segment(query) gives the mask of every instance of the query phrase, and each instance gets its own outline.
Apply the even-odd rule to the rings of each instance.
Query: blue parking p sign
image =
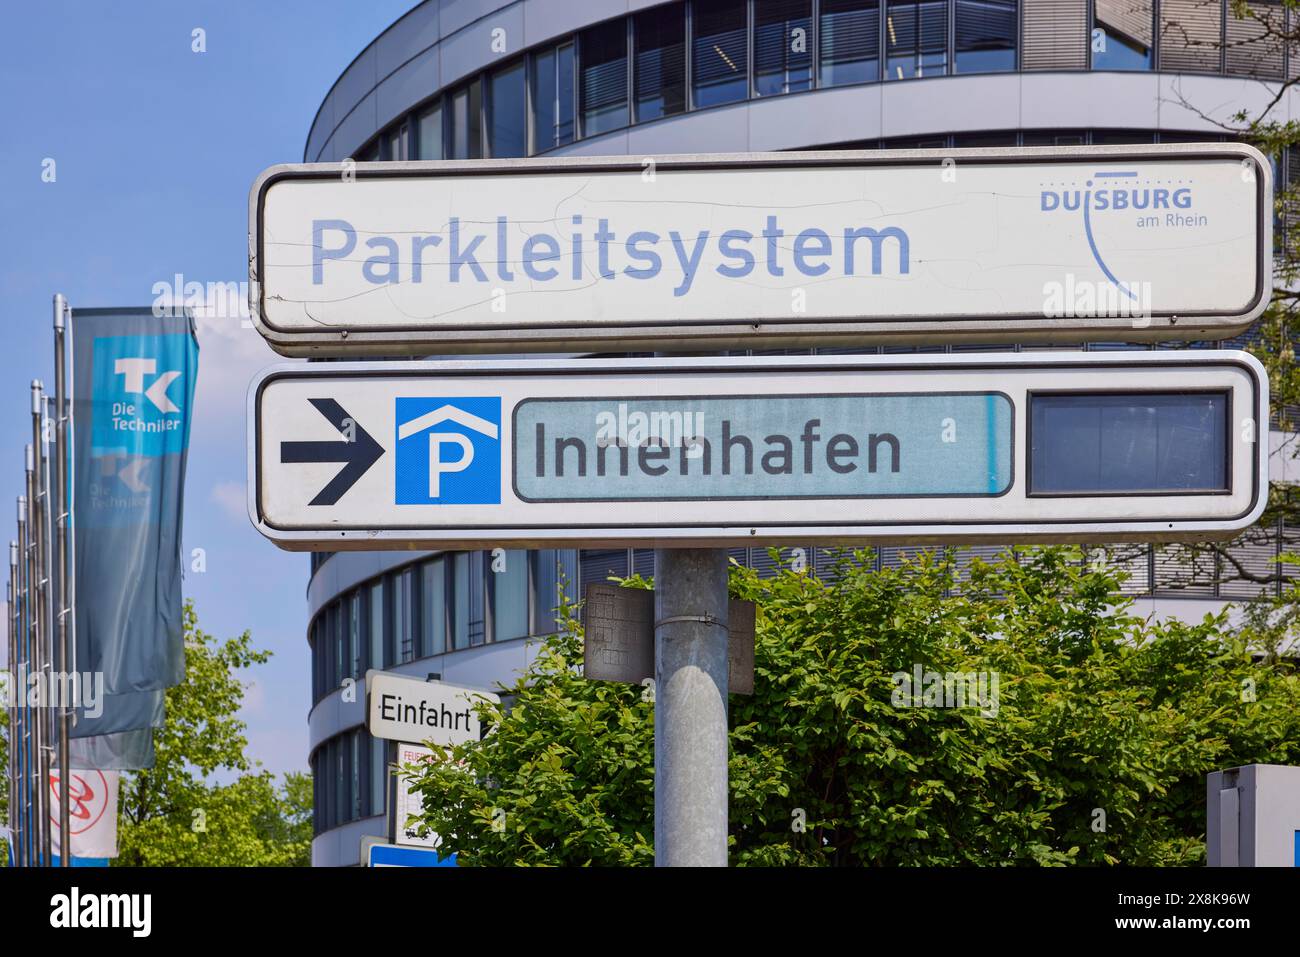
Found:
[[[396,397],[395,402],[396,442],[395,504],[500,504],[501,491],[501,399],[497,397]]]

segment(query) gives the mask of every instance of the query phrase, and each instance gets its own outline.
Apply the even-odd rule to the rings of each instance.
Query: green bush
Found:
[[[1259,623],[1232,631],[1224,614],[1195,624],[1143,621],[1117,593],[1122,576],[1110,569],[1085,566],[1077,549],[1027,549],[960,570],[940,553],[921,552],[900,568],[871,571],[866,553],[841,556],[837,578],[827,582],[786,568],[770,579],[738,566],[732,573],[732,594],[758,603],[754,695],[730,698],[730,862],[740,865],[1186,865],[1204,860],[1204,774],[1224,766],[1300,762],[1300,681],[1284,659],[1259,653]],[[412,783],[425,797],[423,823],[466,865],[632,865],[653,863],[653,700],[647,688],[584,680],[580,629],[571,607],[564,607],[561,633],[544,641],[529,671],[507,689],[507,707],[480,706],[493,731],[483,741],[436,751],[434,761],[412,770]],[[997,674],[997,693],[980,708],[896,707],[894,675],[919,667],[937,672]]]

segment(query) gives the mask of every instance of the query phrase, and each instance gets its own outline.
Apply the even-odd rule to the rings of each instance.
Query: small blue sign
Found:
[[[455,853],[443,858],[435,848],[408,847],[384,844],[371,844],[369,848],[369,867],[453,867],[457,866]]]
[[[93,353],[93,385],[92,454],[99,456],[159,456],[183,452],[188,442],[188,418],[186,412],[193,395],[197,347],[190,334],[168,334],[95,337]]]
[[[396,441],[395,504],[499,504],[501,493],[501,399],[497,397],[400,397],[395,400]]]

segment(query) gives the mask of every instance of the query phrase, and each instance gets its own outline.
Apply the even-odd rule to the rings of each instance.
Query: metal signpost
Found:
[[[249,192],[250,299],[255,322],[272,347],[285,355],[426,355],[450,352],[692,350],[903,342],[1218,339],[1243,331],[1268,303],[1271,272],[1271,165],[1256,149],[1240,144],[1182,145],[1016,149],[803,152],[712,155],[286,165],[265,170]]]
[[[590,677],[637,681],[650,669],[646,631],[654,630],[656,863],[722,866],[727,860],[727,700],[735,668],[725,546],[754,544],[1090,542],[1228,539],[1256,521],[1267,501],[1268,384],[1259,363],[1241,352],[1192,351],[338,363],[270,368],[249,387],[248,509],[257,529],[284,549],[655,546],[655,593],[607,599],[589,636]],[[1221,339],[1243,332],[1268,304],[1272,253],[1272,185],[1269,161],[1248,145],[1206,144],[1077,148],[830,152],[275,166],[259,176],[249,195],[250,302],[259,332],[282,355],[352,357],[466,353],[684,351],[971,342],[1121,342]]]

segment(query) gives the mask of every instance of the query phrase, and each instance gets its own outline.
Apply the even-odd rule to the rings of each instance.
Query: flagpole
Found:
[[[48,616],[49,583],[47,577],[47,524],[45,515],[48,499],[42,450],[43,387],[38,379],[31,383],[32,445],[34,463],[33,480],[34,496],[29,498],[30,526],[32,532],[35,594],[33,604],[37,627],[37,642],[43,686],[39,724],[41,728],[39,757],[41,821],[40,827],[43,867],[52,864],[52,841],[49,792],[50,750],[49,694],[51,689],[50,632]]]
[[[62,867],[70,867],[72,856],[70,834],[70,728],[73,707],[67,696],[72,671],[69,635],[67,627],[68,601],[67,525],[69,517],[67,501],[67,436],[65,347],[64,330],[68,306],[62,294],[55,294],[53,304],[54,350],[55,364],[55,443],[52,511],[56,530],[54,565],[57,570],[56,645],[64,693],[61,699],[58,717],[59,765],[59,805],[60,861]]]
[[[33,449],[28,444],[25,448],[25,482],[27,494],[20,496],[18,502],[18,525],[22,561],[20,573],[23,585],[23,623],[26,642],[26,666],[28,681],[34,673],[39,680],[39,644],[36,639],[32,544],[29,504],[33,490]],[[40,866],[39,827],[41,812],[38,766],[41,741],[41,725],[29,692],[25,740],[26,748],[26,777],[25,788],[29,808],[28,849],[29,866]]]
[[[9,543],[9,580],[13,603],[10,610],[10,626],[14,644],[13,668],[15,685],[13,691],[15,724],[11,726],[11,749],[14,753],[14,786],[11,792],[11,806],[16,808],[15,861],[18,866],[27,866],[27,826],[28,808],[25,765],[26,731],[25,696],[18,678],[26,673],[26,654],[21,615],[22,599],[19,572],[19,543],[15,540]]]
[[[26,599],[24,574],[25,568],[24,553],[26,511],[25,496],[19,496],[17,500],[17,541],[12,543],[11,552],[12,575],[18,600],[15,617],[20,655],[20,671],[24,679],[24,686],[20,701],[22,712],[22,734],[19,744],[19,764],[20,782],[19,793],[23,818],[22,866],[31,866],[30,822],[32,818],[29,761],[30,716],[27,712],[26,701],[26,676],[29,672],[29,652],[26,631]]]
[[[59,718],[63,700],[70,692],[66,671],[61,667],[59,646],[56,640],[54,556],[54,521],[53,484],[51,460],[52,447],[51,434],[50,397],[42,391],[39,398],[40,409],[35,421],[41,441],[39,446],[41,521],[40,555],[41,561],[43,636],[46,643],[45,659],[50,679],[46,686],[47,699],[43,718],[47,727],[46,750],[49,773],[46,778],[47,796],[54,794],[51,777],[56,772]],[[50,864],[54,862],[53,843],[57,823],[52,804],[50,808],[51,848]],[[59,858],[61,867],[65,856],[60,852]]]
[[[20,863],[19,838],[21,827],[18,818],[18,794],[16,764],[17,744],[17,708],[16,704],[17,670],[16,636],[14,626],[15,597],[12,576],[6,585],[7,613],[7,653],[8,679],[7,683],[8,703],[8,764],[6,768],[8,803],[8,821],[10,829],[10,852],[16,864]]]

